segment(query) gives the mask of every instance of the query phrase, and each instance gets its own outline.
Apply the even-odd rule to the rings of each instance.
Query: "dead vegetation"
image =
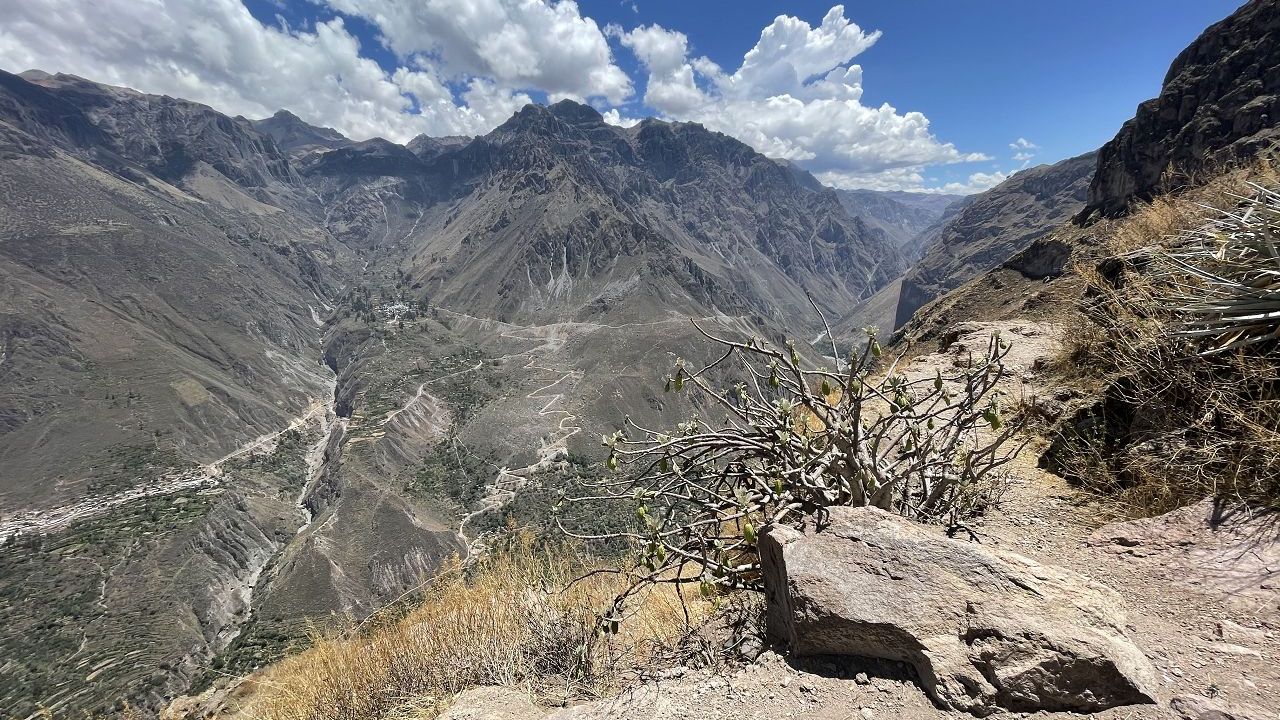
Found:
[[[955,529],[991,500],[1003,467],[1016,456],[1018,427],[1006,420],[997,387],[1007,375],[1004,360],[1012,346],[996,334],[952,368],[924,377],[909,378],[884,352],[871,330],[864,345],[843,354],[833,340],[830,350],[835,369],[810,367],[790,340],[784,348],[759,337],[738,339],[713,335],[694,322],[720,358],[698,368],[677,360],[665,390],[689,395],[687,414],[672,430],[649,428],[629,419],[624,428],[601,439],[609,452],[607,467],[619,472],[590,484],[582,495],[567,498],[568,505],[628,509],[640,520],[633,529],[576,538],[597,541],[625,541],[643,549],[633,566],[621,568],[632,584],[617,598],[610,617],[623,618],[632,595],[662,584],[695,586],[703,597],[736,590],[764,591],[757,545],[758,536],[777,526],[798,528],[825,523],[830,508],[868,506]]]
[[[1160,197],[1122,219],[1097,225],[1097,252],[1079,260],[1074,270],[1089,283],[1082,311],[1070,331],[1059,364],[1061,372],[1100,387],[1101,401],[1078,415],[1057,437],[1047,458],[1058,472],[1092,489],[1115,495],[1126,515],[1156,515],[1210,495],[1261,506],[1280,505],[1280,357],[1259,326],[1256,295],[1276,268],[1274,249],[1266,250],[1274,226],[1262,233],[1255,207],[1259,195],[1280,185],[1275,163],[1267,158],[1248,168],[1223,174],[1192,192]],[[1256,308],[1236,311],[1236,297]],[[1240,250],[1243,241],[1263,251]]]
[[[318,635],[309,650],[287,659],[248,679],[249,701],[237,716],[265,720],[373,720],[381,718],[434,718],[458,693],[475,686],[498,685],[523,688],[536,698],[552,704],[600,696],[687,651],[693,627],[710,615],[711,602],[682,603],[675,593],[658,588],[635,603],[625,624],[615,632],[602,631],[598,614],[620,592],[623,579],[609,572],[592,572],[596,566],[571,547],[540,547],[528,534],[516,533],[506,545],[495,549],[468,569],[456,563],[422,589],[421,603],[395,617],[387,610],[342,632]]]

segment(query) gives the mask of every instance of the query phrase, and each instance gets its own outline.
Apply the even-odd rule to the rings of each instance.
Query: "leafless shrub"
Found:
[[[721,588],[761,589],[756,547],[757,535],[772,526],[821,522],[831,506],[874,506],[922,521],[958,524],[964,515],[990,500],[989,490],[999,468],[1013,457],[1015,428],[1004,419],[996,386],[1006,373],[1003,361],[1010,346],[994,335],[987,348],[954,374],[911,379],[898,371],[898,362],[879,368],[883,351],[872,335],[864,349],[845,358],[832,346],[837,370],[808,368],[792,343],[780,348],[758,338],[741,341],[717,336],[697,327],[719,350],[719,359],[695,370],[679,360],[666,382],[668,391],[693,394],[691,401],[724,415],[715,425],[694,414],[669,432],[641,426],[628,419],[626,428],[602,439],[609,452],[608,466],[619,472],[600,481],[589,494],[573,498],[569,502],[626,504],[640,520],[634,532],[595,536],[594,540],[624,537],[643,548],[640,561],[626,572],[633,582],[608,616],[613,624],[630,592],[658,583],[697,584],[702,595],[712,596]]]

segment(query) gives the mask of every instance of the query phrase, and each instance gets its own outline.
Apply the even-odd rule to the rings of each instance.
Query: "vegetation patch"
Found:
[[[1126,516],[1153,516],[1209,496],[1280,508],[1280,357],[1275,335],[1280,323],[1280,295],[1275,289],[1280,270],[1273,246],[1265,250],[1280,234],[1280,200],[1245,183],[1249,180],[1280,186],[1272,165],[1265,160],[1250,170],[1226,175],[1190,195],[1164,197],[1101,229],[1101,252],[1076,269],[1091,283],[1077,332],[1070,332],[1059,365],[1102,388],[1099,401],[1075,414],[1056,435],[1044,461],[1051,469],[1089,488],[1116,496]]]
[[[216,496],[191,491],[152,497],[121,506],[107,515],[75,523],[59,534],[16,537],[0,548],[0,656],[7,659],[0,677],[0,705],[20,718],[81,685],[94,666],[132,651],[141,640],[130,617],[143,621],[161,611],[160,600],[143,598],[125,611],[126,618],[108,610],[103,603],[107,584],[116,580],[114,571],[129,564],[172,533],[202,519],[209,511]],[[83,708],[103,713],[123,706],[114,699],[138,696],[168,679],[167,671],[139,674],[112,673],[108,676],[118,684],[94,693],[95,698],[113,698],[100,706]],[[135,634],[121,634],[111,628],[134,626]]]
[[[382,614],[344,631],[314,637],[312,648],[275,665],[249,680],[253,691],[246,714],[262,720],[315,720],[337,718],[434,718],[457,694],[472,687],[490,685],[523,687],[552,704],[602,696],[676,653],[691,627],[710,614],[712,603],[697,601],[686,607],[673,590],[665,589],[647,594],[617,633],[601,632],[599,612],[619,590],[625,579],[611,573],[591,573],[599,567],[571,547],[540,547],[526,534],[518,533],[467,570],[457,566],[446,570],[423,591],[421,603],[407,612]]]

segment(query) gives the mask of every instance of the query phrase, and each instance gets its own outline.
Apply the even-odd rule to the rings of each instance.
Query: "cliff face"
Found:
[[[992,189],[964,200],[959,210],[942,224],[930,239],[924,257],[904,278],[896,311],[895,328],[905,324],[916,310],[931,300],[998,265],[1077,213],[1083,205],[1095,162],[1096,153],[1088,153],[1058,163],[1024,170]]]
[[[1087,206],[1079,218],[1083,222],[1096,213],[1106,216],[1121,215],[1132,200],[1147,200],[1161,191],[1193,183],[1198,175],[1235,160],[1248,157],[1280,139],[1280,4],[1272,0],[1252,0],[1226,19],[1210,27],[1175,59],[1165,78],[1159,96],[1140,104],[1136,113],[1099,152],[1097,171],[1089,189]]]

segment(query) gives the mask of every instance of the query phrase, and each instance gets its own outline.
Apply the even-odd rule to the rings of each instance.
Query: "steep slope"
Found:
[[[312,218],[298,174],[270,137],[199,104],[100,85],[69,76],[0,74],[0,387],[0,509],[0,628],[0,654],[10,659],[0,677],[0,706],[23,716],[42,702],[58,715],[105,708],[126,698],[143,707],[179,687],[235,636],[247,615],[256,579],[306,517],[295,501],[308,469],[302,457],[332,395],[331,372],[321,364],[322,331],[316,319],[357,260]],[[240,465],[257,454],[277,458],[270,473],[243,475]],[[286,444],[273,434],[292,425],[297,429]]]
[[[919,257],[926,248],[925,232],[937,223],[952,206],[964,197],[956,195],[862,190],[837,190],[837,196],[850,215],[861,218],[867,223],[884,231],[905,254],[913,258]]]
[[[994,188],[971,198],[939,229],[921,260],[904,278],[894,320],[895,327],[903,326],[917,309],[934,298],[997,265],[1078,212],[1083,205],[1096,160],[1096,153],[1088,153],[1055,164],[1023,170]]]
[[[351,144],[350,140],[332,128],[313,126],[303,121],[291,112],[282,109],[269,118],[252,121],[254,128],[272,138],[280,149],[293,156],[300,157],[316,150],[331,150]]]
[[[0,126],[12,141],[5,145],[0,255],[7,296],[3,338],[7,392],[0,452],[10,470],[0,490],[7,506],[82,491],[75,478],[52,479],[112,445],[163,430],[172,446],[195,460],[208,461],[323,395],[323,371],[315,367],[320,337],[312,314],[353,257],[314,224],[271,201],[294,201],[298,176],[270,139],[203,106],[101,86],[65,76],[45,77],[39,85],[7,74],[0,77]],[[47,107],[57,110],[57,123],[39,122]]]
[[[1087,206],[1080,215],[1082,222],[1095,214],[1113,216],[1124,212],[1132,200],[1148,200],[1163,191],[1200,183],[1222,169],[1222,165],[1251,155],[1280,141],[1276,123],[1280,116],[1280,5],[1270,0],[1251,0],[1226,19],[1209,27],[1172,62],[1158,96],[1141,104],[1136,113],[1099,152],[1097,171],[1089,189]]]

